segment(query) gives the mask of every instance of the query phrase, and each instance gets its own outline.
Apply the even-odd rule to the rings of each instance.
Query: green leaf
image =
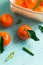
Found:
[[[4,40],[3,37],[0,37],[0,52],[1,54],[4,50],[3,44]]]
[[[7,57],[5,61],[7,61],[11,59],[12,57],[13,59],[14,53],[13,51],[12,53],[10,53],[8,57]]]
[[[33,52],[29,49],[25,47],[23,47],[23,50],[33,56],[34,56]]]
[[[37,37],[35,32],[32,30],[28,30],[28,34],[29,33],[31,38],[36,41],[39,41],[38,37]]]
[[[41,0],[38,0],[38,2],[34,8],[32,9],[35,10],[40,6]]]
[[[39,25],[38,27],[41,32],[43,33],[43,27]]]
[[[22,21],[20,18],[16,24],[20,24]]]

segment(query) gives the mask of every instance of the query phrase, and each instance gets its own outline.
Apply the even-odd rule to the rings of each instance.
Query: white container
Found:
[[[43,22],[43,13],[42,12],[38,12],[25,8],[22,7],[15,4],[15,0],[10,0],[11,11],[14,13],[17,13],[26,17],[32,18],[37,20],[41,22]]]

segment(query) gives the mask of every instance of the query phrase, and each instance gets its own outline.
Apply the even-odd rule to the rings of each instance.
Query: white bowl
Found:
[[[15,4],[15,0],[10,0],[11,11],[14,13],[17,13],[26,17],[32,18],[37,20],[41,22],[43,22],[43,12],[37,12],[30,9],[27,9],[22,7]]]

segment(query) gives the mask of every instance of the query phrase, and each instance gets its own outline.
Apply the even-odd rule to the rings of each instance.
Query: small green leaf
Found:
[[[7,61],[11,59],[12,57],[13,59],[14,53],[13,51],[12,53],[10,53],[8,57],[7,57],[5,61]]]
[[[20,18],[16,24],[20,24],[22,21]]]
[[[29,49],[25,47],[23,47],[23,50],[33,56],[34,56],[33,52]]]
[[[3,44],[4,40],[3,37],[0,36],[0,52],[1,54],[4,50]]]
[[[38,27],[41,32],[43,33],[43,27],[39,25]]]
[[[40,6],[41,0],[38,0],[38,2],[34,8],[32,9],[35,10]]]
[[[28,34],[29,33],[31,38],[36,41],[39,41],[38,37],[37,37],[35,32],[32,30],[28,30]]]

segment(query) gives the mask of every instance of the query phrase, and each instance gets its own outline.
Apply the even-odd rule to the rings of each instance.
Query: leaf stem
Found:
[[[13,58],[14,54],[14,52],[10,53],[9,56],[4,60],[6,61],[11,60],[9,59]]]
[[[34,56],[33,52],[29,49],[25,47],[23,47],[23,50],[33,56]]]

